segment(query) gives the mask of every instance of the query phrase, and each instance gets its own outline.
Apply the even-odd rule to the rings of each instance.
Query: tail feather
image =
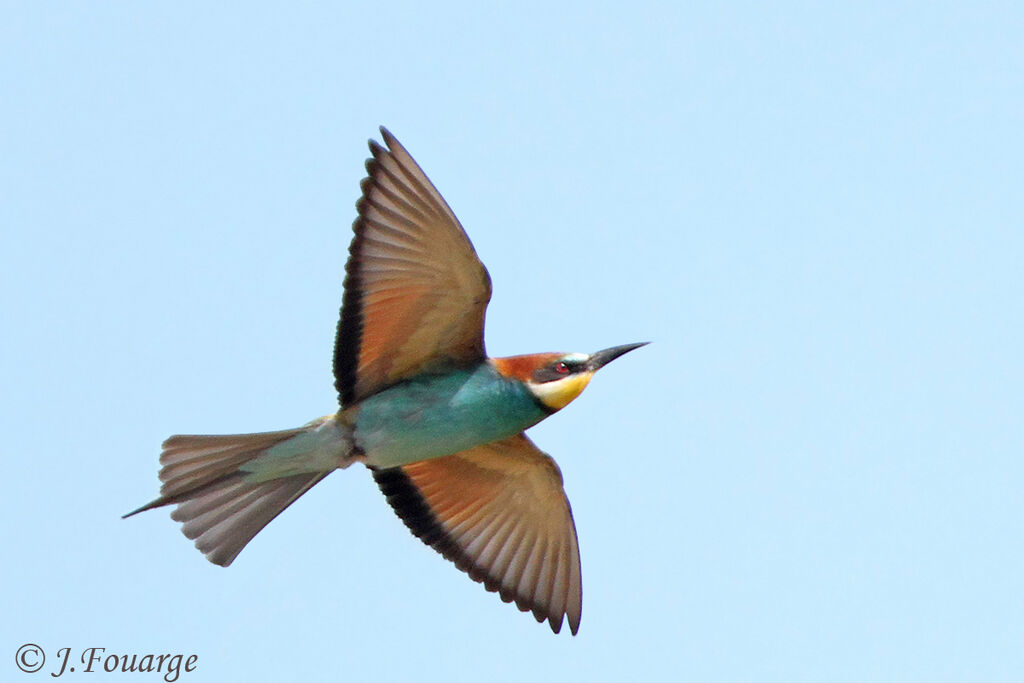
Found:
[[[328,464],[323,471],[301,471],[261,480],[240,469],[278,444],[315,429],[319,424],[296,429],[253,434],[214,436],[186,435],[172,436],[164,442],[160,461],[162,466],[159,476],[162,483],[160,497],[123,516],[128,517],[143,511],[170,504],[178,505],[170,517],[183,524],[182,531],[212,563],[228,566],[258,532],[302,495],[334,469]]]
[[[162,483],[161,496],[171,503],[176,495],[193,490],[237,471],[240,466],[260,455],[267,449],[304,432],[304,428],[243,435],[178,435],[170,437],[164,442],[160,460],[162,467],[159,476]]]
[[[296,500],[330,472],[297,475],[258,483],[247,483],[241,475],[231,475],[204,488],[202,492],[181,503],[171,515],[172,519],[183,523],[182,531],[210,561],[221,566],[228,566],[255,535]]]

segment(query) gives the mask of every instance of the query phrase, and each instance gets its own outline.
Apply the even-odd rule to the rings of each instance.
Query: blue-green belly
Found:
[[[543,419],[547,414],[522,384],[504,378],[488,362],[474,368],[424,376],[401,383],[363,401],[355,421],[354,436],[356,445],[366,456],[369,464],[380,467],[391,467],[450,454],[517,434]]]

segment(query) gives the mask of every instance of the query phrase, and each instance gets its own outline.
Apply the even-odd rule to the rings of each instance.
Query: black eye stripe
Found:
[[[579,372],[585,369],[586,365],[585,361],[581,361],[568,359],[562,359],[536,370],[532,375],[532,380],[536,383],[544,383],[563,379]]]

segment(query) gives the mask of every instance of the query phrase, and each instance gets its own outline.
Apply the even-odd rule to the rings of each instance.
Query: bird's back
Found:
[[[490,362],[486,361],[472,367],[425,375],[402,382],[368,398],[352,409],[356,448],[366,455],[367,464],[377,467],[393,467],[453,453],[514,435],[537,423],[548,415],[524,386],[499,374]]]

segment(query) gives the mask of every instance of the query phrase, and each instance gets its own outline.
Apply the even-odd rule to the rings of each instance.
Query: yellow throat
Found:
[[[594,372],[581,372],[556,381],[546,382],[538,384],[530,383],[530,387],[533,392],[544,405],[555,411],[562,409],[583,392],[593,376]]]

